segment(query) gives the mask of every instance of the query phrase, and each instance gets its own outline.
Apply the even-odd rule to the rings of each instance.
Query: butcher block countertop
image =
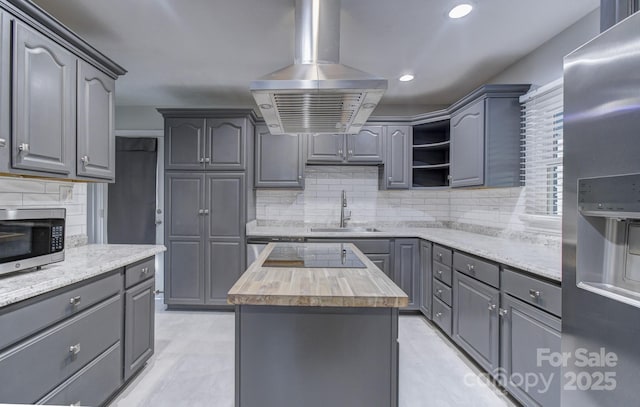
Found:
[[[336,307],[376,307],[395,308],[406,307],[408,303],[408,296],[389,278],[351,243],[345,243],[344,247],[350,249],[364,265],[364,268],[323,268],[319,267],[303,268],[293,262],[291,266],[265,267],[264,262],[273,250],[284,243],[269,243],[259,256],[234,285],[228,293],[228,303],[238,305],[303,306]],[[319,245],[332,245],[329,243],[322,243]]]

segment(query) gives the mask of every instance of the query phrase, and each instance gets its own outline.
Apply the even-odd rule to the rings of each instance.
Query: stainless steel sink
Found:
[[[336,232],[350,232],[361,233],[365,232],[367,233],[382,232],[376,228],[354,227],[348,227],[346,228],[311,228],[310,231],[313,232],[327,232],[331,233]]]

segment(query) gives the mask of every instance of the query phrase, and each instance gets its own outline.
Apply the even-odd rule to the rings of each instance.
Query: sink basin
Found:
[[[370,233],[377,232],[381,231],[375,228],[355,227],[348,227],[346,228],[311,228],[310,231],[313,232],[327,232],[331,233],[336,232],[350,232],[361,233],[366,232]]]

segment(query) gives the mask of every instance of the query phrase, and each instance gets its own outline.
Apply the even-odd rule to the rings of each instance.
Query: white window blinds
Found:
[[[563,83],[560,79],[530,92],[520,98],[522,106],[522,142],[521,146],[522,164],[522,181],[525,186],[526,210],[528,215],[558,217],[562,215],[563,154]]]

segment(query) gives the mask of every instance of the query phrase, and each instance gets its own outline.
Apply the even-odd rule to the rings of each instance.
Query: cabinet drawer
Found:
[[[76,288],[56,294],[46,299],[35,302],[25,306],[8,307],[0,313],[0,350],[41,330],[63,319],[78,313],[99,302],[121,291],[122,287],[122,273],[117,273],[110,276]]]
[[[434,261],[433,266],[433,277],[441,281],[446,285],[451,286],[452,278],[452,271],[450,267],[444,265]]]
[[[452,266],[452,252],[450,249],[434,244],[433,247],[433,260],[438,262],[447,266]]]
[[[499,269],[498,265],[488,262],[472,256],[456,252],[454,255],[454,268],[459,271],[496,288],[499,288]]]
[[[561,316],[561,308],[562,298],[561,287],[556,285],[551,284],[523,274],[506,269],[504,269],[502,276],[502,286],[505,291],[513,296],[538,307],[557,316]]]
[[[449,336],[451,336],[452,319],[452,315],[451,308],[437,298],[435,296],[433,299],[433,321]]]
[[[125,281],[126,289],[140,282],[148,279],[155,276],[155,257],[151,257],[130,265],[127,265],[125,269]]]
[[[122,382],[121,373],[121,368],[122,348],[119,341],[106,351],[38,402],[37,404],[62,405],[74,405],[97,406],[101,405],[118,389]]]
[[[434,280],[433,295],[434,296],[445,303],[450,306],[452,305],[452,292],[451,288],[445,285],[438,280]]]
[[[0,354],[0,400],[5,403],[33,403],[64,381],[111,346],[120,340],[122,333],[122,295],[117,295],[45,331],[39,335],[13,348],[9,348]]]

